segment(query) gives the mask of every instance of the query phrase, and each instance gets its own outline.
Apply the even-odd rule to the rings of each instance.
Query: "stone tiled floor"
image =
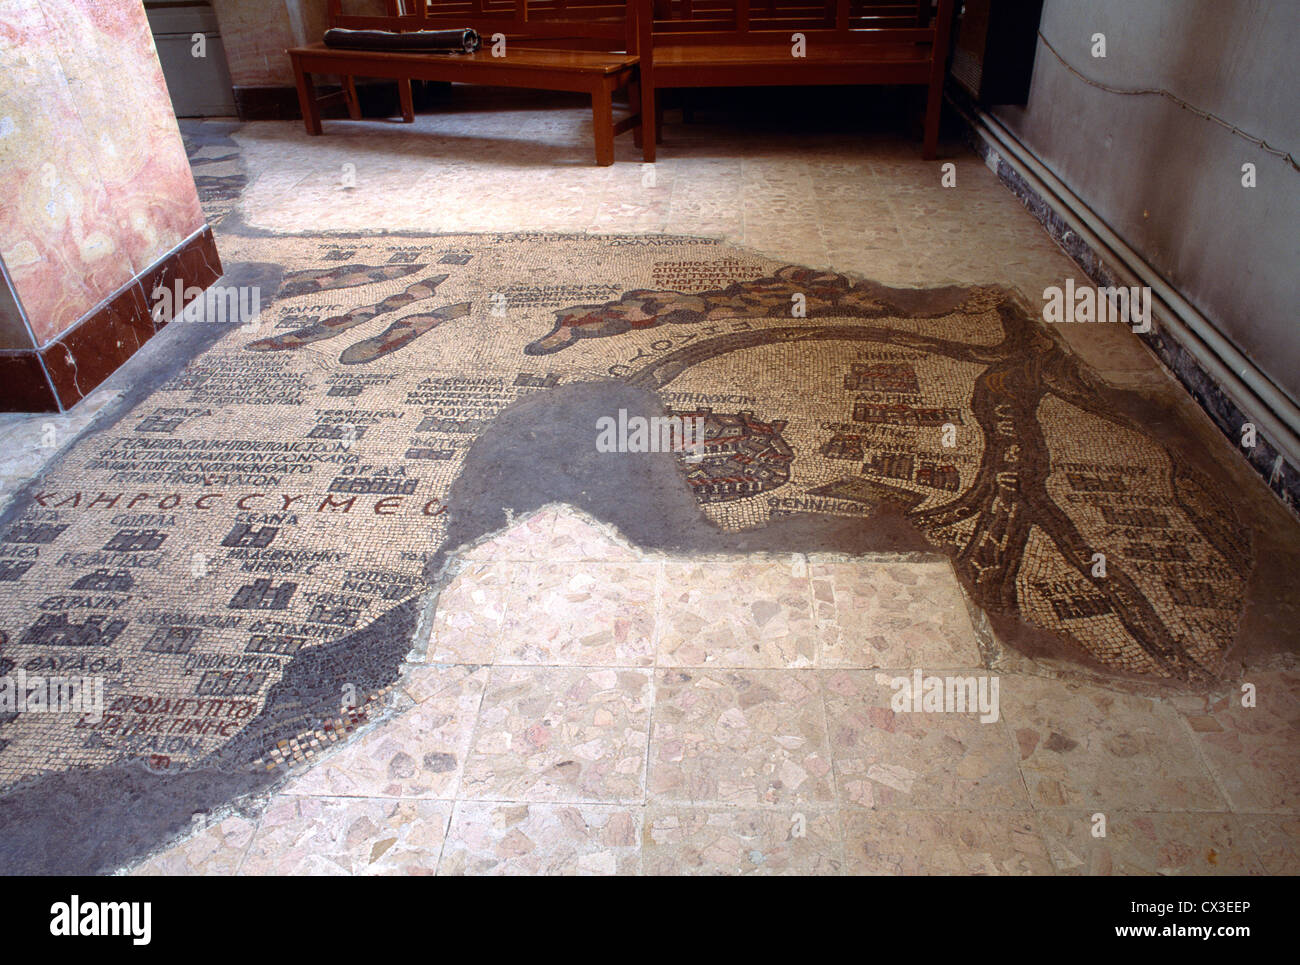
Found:
[[[534,514],[462,555],[394,695],[389,718],[293,773],[272,798],[243,816],[218,817],[186,840],[131,869],[134,874],[434,873],[589,874],[1044,874],[1297,873],[1295,741],[1288,730],[1297,710],[1297,674],[1286,669],[1254,674],[1258,707],[1243,709],[1230,690],[1206,697],[1153,696],[1025,672],[992,671],[1000,681],[999,719],[983,723],[975,713],[912,713],[893,710],[891,680],[914,669],[963,676],[990,674],[952,572],[946,560],[715,557],[689,560],[642,553],[602,526],[563,506]]]
[[[184,122],[186,135],[196,142],[190,153],[209,218],[219,230],[400,232],[519,231],[622,233],[666,232],[721,238],[791,262],[856,273],[888,285],[1000,284],[1014,286],[1033,300],[1047,286],[1087,280],[972,151],[949,143],[938,161],[922,161],[918,143],[892,133],[778,133],[748,130],[746,124],[684,123],[671,111],[657,163],[643,166],[628,134],[616,139],[616,164],[602,169],[589,163],[590,111],[582,105],[558,106],[530,95],[460,88],[445,111],[419,114],[412,126],[376,120],[327,120],[323,138],[308,137],[299,122]],[[0,434],[19,443],[0,452],[0,506],[89,423],[91,411],[80,405],[72,414],[30,417],[0,413]],[[1181,393],[1147,350],[1121,326],[1060,326],[1071,348],[1112,384]],[[97,411],[133,380],[130,366],[86,403]],[[956,187],[941,187],[941,163],[956,165]],[[48,425],[55,426],[57,446],[47,446]]]
[[[194,833],[128,870],[135,874],[672,873],[1298,873],[1300,866],[1295,727],[1300,679],[1290,659],[1248,668],[1258,706],[1243,709],[1236,680],[1207,696],[1121,689],[1002,651],[967,606],[949,564],[940,558],[685,558],[645,555],[575,513],[551,508],[460,554],[455,578],[443,588],[382,722],[290,774],[270,798],[196,819]],[[589,164],[589,112],[580,106],[544,109],[527,100],[502,104],[467,96],[457,110],[419,116],[415,125],[332,121],[318,140],[291,122],[234,126],[241,170],[222,148],[212,175],[248,182],[237,202],[222,204],[222,232],[417,231],[667,232],[718,237],[792,262],[850,272],[891,285],[1008,284],[1032,299],[1046,286],[1086,280],[972,152],[950,144],[938,162],[922,162],[918,144],[892,135],[758,133],[716,123],[680,124],[671,113],[659,163],[647,169],[623,136],[612,168]],[[914,669],[1000,676],[1000,719],[986,724],[967,714],[903,714],[889,708],[890,678]],[[1062,326],[1061,335],[1107,381],[1187,403],[1149,353],[1122,326]],[[0,455],[6,492],[37,471],[43,456]],[[7,431],[37,439],[38,424],[14,418]],[[957,187],[940,187],[941,162],[956,165]],[[78,413],[56,425],[74,436],[88,418]]]
[[[326,121],[324,137],[310,138],[297,122],[248,123],[233,134],[249,176],[239,211],[247,227],[278,232],[359,231],[671,233],[721,238],[794,263],[859,274],[887,285],[918,286],[997,283],[1015,286],[1036,302],[1044,287],[1085,278],[973,152],[961,145],[947,145],[938,161],[922,161],[918,144],[894,133],[773,133],[744,120],[727,125],[718,113],[684,125],[671,110],[658,162],[644,166],[628,134],[616,139],[616,164],[600,169],[588,161],[590,113],[584,106],[541,109],[527,96],[508,99],[459,90],[450,111],[417,115],[414,126],[373,121]],[[1063,332],[1076,351],[1113,384],[1164,385],[1168,379],[1150,354],[1121,326],[1087,326]],[[942,187],[942,163],[955,165],[956,186]]]

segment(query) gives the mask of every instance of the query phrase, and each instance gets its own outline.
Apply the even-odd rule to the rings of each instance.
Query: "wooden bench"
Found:
[[[387,16],[344,15],[341,0],[329,0],[330,27],[401,32],[469,27],[481,34],[483,48],[474,53],[414,53],[331,48],[320,43],[288,50],[293,66],[301,109],[308,134],[322,134],[318,97],[313,84],[313,74],[341,74],[349,118],[361,118],[355,85],[357,76],[397,80],[403,121],[414,122],[412,79],[585,93],[591,96],[596,163],[609,166],[614,160],[614,136],[631,129],[638,144],[642,144],[640,116],[634,112],[639,101],[636,23],[624,1],[605,0],[387,0]],[[614,121],[612,93],[627,87],[634,114]],[[493,56],[493,35],[504,36],[504,56]]]
[[[922,157],[933,159],[936,154],[953,0],[940,0],[932,18],[930,0],[630,0],[636,7],[646,161],[653,160],[662,114],[661,89],[706,87],[887,84],[927,86]],[[802,36],[803,56],[796,56],[795,34]]]

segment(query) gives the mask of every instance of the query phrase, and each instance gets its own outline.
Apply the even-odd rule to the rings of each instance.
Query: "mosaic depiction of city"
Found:
[[[762,526],[776,514],[810,513],[868,520],[889,503],[951,559],[975,603],[1055,633],[1115,670],[1191,681],[1213,675],[1236,629],[1251,564],[1249,539],[1213,485],[1108,406],[1108,390],[1000,288],[899,291],[763,259],[716,242],[688,238],[525,235],[355,238],[228,236],[223,260],[273,271],[256,324],[231,331],[107,431],[84,438],[53,468],[0,537],[0,669],[105,676],[107,712],[100,722],[28,713],[0,721],[0,780],[7,784],[42,771],[139,758],[158,768],[179,767],[233,744],[294,661],[351,636],[428,588],[424,568],[447,535],[449,489],[476,437],[514,400],[584,380],[621,380],[656,391],[669,412],[706,419],[706,456],[680,463],[681,479],[716,526],[731,530]],[[292,741],[256,741],[240,750],[241,763],[271,766],[364,720],[366,709],[311,723]],[[1108,558],[1105,579],[1092,576],[1096,552]]]

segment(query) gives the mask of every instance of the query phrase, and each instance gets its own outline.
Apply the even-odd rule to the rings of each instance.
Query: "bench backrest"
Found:
[[[931,17],[931,0],[631,0],[639,7],[639,15],[649,20],[649,29],[655,40],[674,44],[751,43],[789,42],[790,34],[798,31],[808,37],[837,42],[934,43],[937,23],[951,15],[951,0],[939,0],[938,15]]]
[[[348,12],[359,7],[355,0],[329,0],[329,26],[335,27],[400,31],[429,30],[469,27],[479,32],[486,47],[494,34],[501,33],[511,42],[530,47],[560,46],[578,49],[635,51],[637,43],[636,23],[628,0],[383,0],[384,15]]]

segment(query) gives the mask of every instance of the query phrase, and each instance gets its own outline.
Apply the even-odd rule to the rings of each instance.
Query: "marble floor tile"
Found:
[[[1074,353],[1109,381],[1124,384],[1147,384],[1168,385],[1171,380],[1156,358],[1127,326],[1115,324],[1098,325],[1062,324],[1053,326],[1052,331],[1062,339]],[[1046,270],[1031,261],[1021,267],[1012,267],[1009,272],[1009,279],[1020,285],[1020,278],[1042,277]],[[1033,282],[1026,280],[1023,284],[1027,296],[1032,299],[1040,298],[1042,288],[1031,287]],[[1063,284],[1063,280],[1049,283],[1057,285]],[[1076,279],[1076,284],[1083,284],[1082,279]]]
[[[813,666],[815,637],[812,620],[810,592],[806,571],[795,575],[790,564],[776,561],[672,562],[665,563],[657,663],[662,667],[796,668]]]
[[[1300,805],[1300,673],[1282,671],[1254,673],[1244,682],[1254,685],[1254,706],[1243,706],[1244,695],[1239,687],[1211,698],[1187,697],[1175,701],[1204,758],[1234,811],[1296,813]]]
[[[838,239],[828,238],[826,267],[833,270],[875,280],[882,284],[897,287],[909,287],[917,273],[915,253],[901,247],[889,246],[868,249],[860,245],[841,244]]]
[[[811,575],[817,618],[819,649],[817,658],[819,667],[922,669],[926,671],[979,666],[981,657],[962,592],[948,562],[864,565],[857,563],[813,563]]]
[[[1058,873],[1080,875],[1248,875],[1264,873],[1249,834],[1235,817],[1226,814],[1180,813],[1105,812],[1105,837],[1096,836],[1093,829],[1102,827],[1088,811],[1059,810],[1039,813],[1040,825]]]
[[[231,816],[203,830],[186,840],[135,866],[130,873],[139,876],[181,876],[202,875],[227,876],[236,874],[252,839],[257,824],[255,820],[240,816]]]
[[[451,803],[445,801],[283,796],[273,800],[260,821],[240,870],[243,875],[382,875],[434,875],[451,813]]]
[[[643,670],[530,667],[495,667],[482,703],[477,730],[462,782],[462,797],[506,801],[633,802],[642,800],[651,692],[651,674]]]
[[[1300,875],[1300,818],[1268,815],[1239,815],[1237,819],[1245,837],[1254,849],[1265,874],[1292,876]]]
[[[764,670],[688,670],[660,670],[656,676],[654,723],[651,737],[648,791],[651,799],[663,802],[715,803],[738,805],[768,804],[785,806],[832,801],[834,794],[820,687],[814,673]]]
[[[460,567],[458,573],[440,592],[436,601],[425,657],[427,661],[444,663],[485,664],[490,663],[497,648],[505,622],[507,602],[516,567],[497,563],[467,562]]]
[[[640,873],[640,834],[641,812],[640,806],[500,803],[461,801],[456,805],[438,871],[442,875],[632,875]]]
[[[874,671],[822,671],[831,752],[841,802],[868,808],[951,808],[1028,809],[1029,803],[1009,735],[1001,721],[982,722],[979,712],[896,712],[890,705],[898,690],[890,685],[894,675]],[[972,670],[955,672],[953,676],[976,677],[987,672]]]
[[[1017,675],[1001,687],[1001,712],[1018,745],[1021,769],[1034,808],[1069,808],[1144,810],[1226,810],[1226,804],[1192,745],[1193,740],[1169,704],[1150,698],[1128,695],[1085,684],[1070,684],[1050,679]]]
[[[495,660],[498,665],[533,664],[560,666],[648,666],[654,663],[655,610],[660,571],[658,561],[606,562],[577,567],[567,563],[536,563],[523,566],[512,589],[510,608]]]
[[[1027,812],[886,810],[882,811],[845,810],[841,812],[847,874],[892,875],[1023,875],[1052,874],[1053,867],[1033,815]]]
[[[641,855],[645,875],[837,875],[844,868],[837,815],[832,811],[801,812],[785,808],[709,808],[655,804],[646,809]]]
[[[547,562],[576,561],[599,561],[603,562],[630,561],[640,559],[640,555],[632,545],[613,532],[606,526],[575,511],[567,511],[556,514],[551,532],[545,541],[547,549],[543,557]]]
[[[546,559],[557,517],[554,509],[543,509],[517,520],[502,516],[502,530],[489,538],[465,549],[456,555],[466,561],[531,561]]]

